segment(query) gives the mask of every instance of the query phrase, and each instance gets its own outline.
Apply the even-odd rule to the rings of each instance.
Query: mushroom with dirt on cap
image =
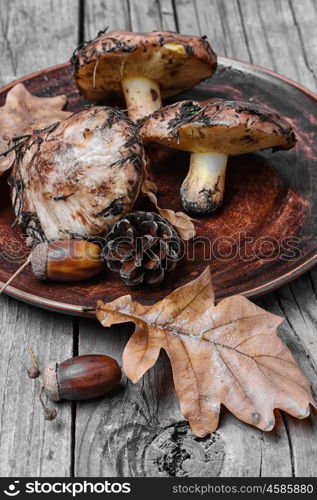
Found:
[[[71,60],[74,66],[76,85],[87,100],[101,100],[113,94],[125,97],[129,117],[134,120],[147,116],[161,107],[161,98],[167,98],[194,87],[197,83],[213,75],[217,65],[217,58],[206,38],[187,35],[182,35],[168,31],[154,31],[150,33],[137,33],[125,31],[115,31],[107,33],[101,31],[96,38],[75,51]]]
[[[16,222],[22,225],[31,245],[39,241],[49,241],[75,238],[87,238],[103,237],[114,224],[130,211],[139,194],[145,162],[144,151],[138,132],[137,126],[127,118],[125,114],[110,107],[102,106],[86,109],[64,120],[31,135],[18,147],[10,179],[12,203],[16,214]]]
[[[205,105],[196,101],[184,101],[165,107],[149,116],[140,126],[140,135],[145,144],[159,144],[191,153],[189,171],[181,187],[181,198],[184,209],[190,213],[203,214],[211,213],[221,205],[223,198],[225,182],[225,176],[228,156],[244,154],[270,148],[287,150],[293,147],[296,141],[295,134],[289,123],[278,115],[254,104],[237,101],[223,101],[213,99]]]

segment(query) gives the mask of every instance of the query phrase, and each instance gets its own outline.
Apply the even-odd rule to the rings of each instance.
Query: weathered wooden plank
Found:
[[[94,0],[93,2],[89,1],[85,1],[84,14],[84,35],[85,39],[89,40],[95,37],[99,31],[104,30],[107,26],[109,31],[120,29],[123,30],[130,30],[130,22],[128,12],[129,7],[128,4],[128,0],[119,0],[115,1],[101,0]]]
[[[240,0],[240,13],[245,27],[251,59],[256,63],[273,69],[298,81],[309,88],[316,89],[316,82],[314,73],[310,65],[312,60],[317,54],[317,47],[309,42],[309,36],[314,30],[312,21],[316,12],[311,2],[290,2],[286,1],[276,2],[270,0],[266,2],[257,2],[257,8],[252,7],[249,2]],[[316,296],[312,287],[310,275],[306,275],[288,286],[284,287],[275,294],[271,294],[261,301],[267,309],[282,315],[286,318],[280,333],[298,361],[308,378],[312,382],[315,395],[317,394],[316,388],[317,349],[315,333],[316,329],[317,309]],[[285,429],[289,442],[294,475],[299,476],[305,475],[310,476],[316,475],[316,464],[312,457],[317,453],[316,438],[317,428],[315,414],[302,423],[290,417],[284,417]],[[269,462],[269,470],[274,470],[272,466]],[[274,21],[270,14],[274,11]],[[307,15],[302,17],[305,8]],[[304,31],[306,46],[304,41]]]
[[[160,28],[164,30],[177,31],[177,22],[173,6],[173,1],[171,0],[160,0],[159,4],[160,12]]]
[[[316,475],[314,438],[316,434],[316,424],[313,416],[302,422],[277,413],[277,424],[274,432],[262,433],[238,421],[224,410],[219,430],[208,439],[203,441],[193,437],[179,410],[174,394],[169,363],[165,356],[161,356],[157,365],[135,386],[126,381],[122,390],[100,401],[78,404],[76,423],[76,474],[93,476],[104,475],[124,476],[133,475],[148,475],[257,476],[270,476]],[[305,41],[300,54],[296,46],[300,41],[301,24],[295,6],[296,2],[270,2],[267,8],[264,2],[243,0],[175,1],[176,13],[172,15],[170,2],[150,2],[146,4],[131,0],[129,4],[132,29],[142,31],[178,26],[179,31],[186,33],[207,34],[216,51],[222,54],[276,69],[308,85],[313,84],[312,75],[305,63]],[[269,310],[285,316],[286,320],[280,332],[310,380],[315,380],[316,352],[313,335],[316,318],[316,274],[312,273],[313,286],[309,285],[308,275],[277,294],[271,294],[257,302]],[[119,359],[129,335],[125,327],[106,330],[93,322],[80,321],[79,338],[79,352],[104,352]],[[294,289],[301,298],[299,306],[294,299]],[[204,464],[196,458],[203,457]],[[305,18],[306,30],[309,19]],[[294,14],[297,18],[294,28]]]
[[[172,0],[164,0],[159,2],[156,0],[149,0],[146,2],[140,2],[137,0],[129,0],[131,23],[131,28],[135,31],[141,31],[141,32],[161,29],[174,30],[176,29]]]
[[[146,2],[140,2],[137,0],[129,0],[131,22],[131,26],[132,30],[137,31],[149,31],[158,29],[160,26],[160,17],[159,2],[156,0],[149,0]]]
[[[77,405],[76,431],[76,475],[93,476],[164,476],[183,475],[207,477],[220,476],[250,476],[267,475],[267,464],[272,463],[271,475],[291,476],[291,465],[289,444],[283,421],[278,415],[276,430],[269,434],[264,434],[240,422],[224,410],[219,430],[207,439],[195,438],[181,414],[174,392],[169,361],[165,355],[161,355],[157,364],[134,386],[124,378],[121,390],[97,402],[81,403]],[[123,350],[129,336],[126,327],[105,329],[93,321],[81,321],[79,353],[103,353],[115,357],[120,364]]]
[[[264,28],[258,13],[259,7],[264,8],[265,2],[253,2],[230,0],[226,2],[216,1],[207,2],[196,0],[196,2],[176,2],[178,24],[180,31],[193,32],[207,35],[214,48],[219,53],[231,57],[252,62],[274,68],[272,57],[266,43]],[[270,476],[287,476],[292,475],[292,461],[299,462],[296,457],[300,455],[302,447],[298,447],[293,452],[290,442],[289,432],[290,420],[284,416],[279,418],[275,431],[269,434],[263,433],[260,439],[260,467],[253,469],[259,455],[259,449],[255,447],[249,453],[244,444],[238,445],[233,454],[234,458],[233,462],[229,468],[224,470],[225,474],[234,476],[235,474],[252,475],[251,470],[255,475]],[[274,23],[272,17],[266,16],[267,22],[271,24],[271,31],[276,30],[283,22],[282,14],[279,10],[279,16]],[[235,443],[237,434],[233,423],[224,430],[228,442],[231,438]],[[252,433],[259,437],[259,432],[242,425],[240,432],[246,442]],[[247,452],[243,455],[250,459],[243,463],[242,470],[239,470],[239,455],[241,448]],[[270,295],[266,303],[268,309],[273,309],[276,297]],[[297,435],[306,424],[296,422]],[[253,33],[262,41],[255,44],[251,35]],[[195,12],[197,13],[197,23],[191,23]],[[293,337],[289,334],[286,339],[288,345]],[[304,369],[305,354],[300,358]],[[293,351],[298,352],[298,342],[293,347]],[[290,25],[285,25],[283,33],[288,29]],[[281,45],[284,38],[279,33]],[[264,65],[262,57],[266,57]],[[258,53],[254,50],[259,46]],[[309,439],[308,433],[305,441]],[[275,58],[280,58],[277,53]],[[313,374],[307,372],[308,376]]]
[[[39,380],[30,380],[27,375],[27,368],[31,365],[28,347],[32,347],[37,356],[40,368],[44,368],[49,361],[59,361],[72,356],[72,319],[37,309],[1,295],[0,300],[0,347],[1,353],[0,376],[0,453],[2,458],[0,462],[0,476],[68,476],[71,471],[71,431],[72,427],[71,408],[70,404],[62,404],[58,406],[58,418],[54,421],[45,421],[39,399]]]
[[[132,29],[136,31],[150,31],[159,27],[163,29],[172,30],[176,29],[172,0],[162,0],[161,2],[153,1],[144,3],[144,2],[125,0],[112,1],[104,0],[96,0],[93,2],[85,1],[84,13],[85,39],[92,39],[99,31],[105,29],[108,25],[109,31],[118,29],[127,30]],[[129,16],[129,11],[131,14],[131,20]]]
[[[145,376],[143,381],[135,386],[125,380],[123,384],[126,389],[100,402],[77,405],[76,432],[76,475],[87,475],[92,476],[100,474],[105,475],[143,475],[140,471],[145,466],[136,460],[132,460],[132,456],[136,454],[135,445],[140,433],[145,436],[158,426],[156,417],[150,424],[150,415],[156,415],[162,399],[168,401],[168,405],[162,413],[162,420],[168,420],[169,425],[173,420],[173,413],[171,409],[171,405],[179,411],[174,397],[169,399],[168,394],[158,396],[153,400],[152,393],[161,386],[153,382],[151,374]],[[102,352],[112,355],[120,360],[124,346],[129,338],[129,334],[126,327],[110,329],[106,330],[92,322],[80,321],[79,338],[79,352]],[[175,29],[175,22],[171,1],[166,1],[159,5],[158,2],[147,2],[146,6],[138,2],[130,2],[131,22],[126,19],[126,25],[130,24],[132,29],[140,31],[147,31],[160,28],[169,29]],[[162,366],[162,362],[156,366],[155,373],[166,373],[166,381],[163,387],[168,386],[168,391],[173,391],[170,374],[170,369],[165,358],[166,371]],[[124,452],[126,440],[130,436],[130,443],[127,458],[123,460],[119,459]],[[180,416],[178,412],[174,422],[179,420]],[[143,439],[139,445],[144,446],[145,442]]]
[[[73,319],[38,310],[1,295],[0,300],[0,338],[1,364],[0,405],[1,409],[0,424],[0,451],[1,457],[0,476],[48,476],[69,475],[71,471],[72,450],[71,443],[72,426],[71,409],[69,404],[60,405],[58,418],[53,422],[44,421],[38,396],[38,384],[27,377],[26,369],[30,362],[27,350],[30,344],[38,356],[41,366],[45,366],[49,360],[62,360],[73,355]],[[25,0],[0,0],[0,36],[1,42],[0,65],[1,70],[0,83],[3,84],[30,72],[65,61],[71,54],[78,41],[78,1]]]
[[[317,391],[317,367],[316,358],[317,348],[316,334],[314,334],[313,326],[317,319],[317,306],[316,297],[310,285],[310,278],[308,273],[302,277],[294,281],[291,285],[283,287],[277,292],[266,296],[256,301],[259,305],[276,314],[282,315],[286,319],[279,330],[280,336],[288,346],[312,385],[312,390],[316,399]],[[294,475],[312,477],[317,474],[317,464],[313,457],[316,456],[317,448],[316,438],[317,430],[316,412],[312,411],[311,416],[303,421],[284,415],[285,430],[289,443]]]
[[[284,0],[277,1],[269,0],[265,2],[242,0],[211,0],[207,2],[203,0],[186,0],[175,3],[179,30],[185,33],[206,34],[211,42],[216,52],[222,55],[252,62],[279,72],[302,83],[310,88],[314,88],[316,84],[316,55],[317,49],[314,34],[314,25],[312,21],[316,15],[316,5],[310,0],[300,2]],[[274,20],[271,16],[274,11]]]
[[[248,60],[250,59],[246,37],[244,31],[244,25],[240,22],[236,22],[240,19],[239,8],[239,4],[234,0],[225,1],[217,0],[210,0],[206,2],[203,0],[197,0],[194,2],[175,2],[176,9],[179,28],[181,32],[203,35],[207,35],[210,42],[217,54],[243,60]]]
[[[302,2],[283,0],[278,1],[270,0],[263,2],[251,2],[239,0],[241,19],[244,24],[250,53],[254,63],[270,68],[301,83],[309,88],[314,89],[316,82],[307,62],[308,48],[310,61],[316,59],[317,49],[316,44],[306,44],[307,50],[301,39],[301,33],[306,32],[308,38],[315,30],[313,21],[315,12],[313,5],[306,0]],[[305,23],[301,26],[302,20],[301,15],[297,20],[294,16],[295,8],[298,13],[302,13],[302,9],[306,9],[307,14],[310,13],[310,24],[308,29],[309,19],[305,18]],[[299,3],[303,6],[298,12]]]
[[[0,13],[1,65],[0,84],[3,85],[21,76],[52,65],[64,62],[69,59],[78,40],[78,0],[72,0],[57,0],[53,2],[49,0],[9,0],[0,0]]]
[[[316,23],[311,22],[314,18],[316,21],[317,13],[317,8],[316,3],[312,0],[304,0],[300,2],[292,1],[289,5],[295,26],[298,32],[298,36],[305,63],[309,72],[311,73],[315,83],[315,89],[317,85],[317,53],[316,34],[315,27]]]
[[[174,1],[175,15],[177,22],[178,31],[185,34],[200,34],[201,32],[197,10],[197,5],[195,1],[189,0]]]

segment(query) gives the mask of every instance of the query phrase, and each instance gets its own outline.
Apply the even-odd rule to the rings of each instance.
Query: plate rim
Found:
[[[82,306],[75,304],[68,304],[57,300],[47,299],[38,295],[32,294],[10,285],[4,292],[7,295],[26,303],[43,309],[61,313],[79,316],[95,318],[94,312],[90,310],[85,311]],[[256,287],[251,288],[239,294],[249,298],[255,298],[278,289],[299,277],[314,267],[317,263],[317,249],[306,260],[293,269],[276,278]],[[238,65],[252,69],[255,69],[272,77],[296,88],[317,102],[317,94],[301,84],[287,77],[265,67],[236,59],[223,56],[218,56],[218,62],[228,66],[232,63],[237,66]],[[0,94],[10,90],[13,86],[55,70],[64,69],[71,66],[70,61],[56,65],[31,73],[13,81],[0,88]],[[0,279],[0,287],[4,284]]]

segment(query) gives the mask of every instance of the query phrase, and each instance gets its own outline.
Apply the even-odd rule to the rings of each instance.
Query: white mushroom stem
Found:
[[[183,183],[181,189],[181,198],[184,209],[189,212],[199,214],[205,214],[210,213],[217,209],[222,203],[224,191],[226,169],[228,156],[215,152],[208,152],[206,153],[192,153],[190,160],[190,168],[188,174]]]
[[[142,76],[130,76],[123,79],[121,83],[127,107],[129,118],[134,121],[149,115],[160,108],[162,104],[159,84],[153,80]]]

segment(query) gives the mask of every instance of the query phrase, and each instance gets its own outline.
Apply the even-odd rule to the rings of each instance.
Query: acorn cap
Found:
[[[144,76],[159,83],[162,97],[169,97],[193,87],[200,81],[211,76],[217,67],[217,57],[205,37],[182,35],[168,31],[154,31],[150,33],[137,33],[125,31],[114,31],[108,33],[100,32],[97,37],[75,52],[71,60],[75,68],[75,78],[77,86],[85,98],[93,100],[103,98],[112,93],[122,95],[121,80],[129,76]]]
[[[37,279],[42,280],[47,280],[47,260],[48,252],[49,248],[47,243],[38,243],[32,251],[31,256],[31,264],[33,273]]]
[[[60,397],[57,376],[57,363],[55,362],[50,362],[47,366],[44,372],[43,377],[43,383],[45,392],[50,400],[55,401],[59,401]]]
[[[237,101],[219,101],[214,101],[204,105],[196,101],[183,101],[164,108],[154,113],[144,121],[140,129],[140,135],[145,143],[157,143],[177,149],[197,153],[215,152],[227,155],[239,155],[270,148],[287,150],[294,146],[296,140],[294,132],[289,123],[278,115],[254,104]]]

